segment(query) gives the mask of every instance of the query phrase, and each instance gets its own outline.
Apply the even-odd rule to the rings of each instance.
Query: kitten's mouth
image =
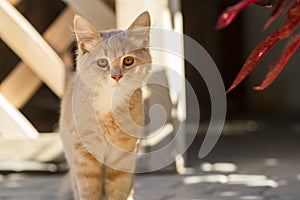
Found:
[[[112,87],[116,88],[114,87],[117,87],[121,86],[120,81],[113,81],[112,86]]]

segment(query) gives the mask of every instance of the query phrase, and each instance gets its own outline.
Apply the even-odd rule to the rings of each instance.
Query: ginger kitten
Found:
[[[133,189],[133,174],[135,163],[135,152],[144,121],[143,102],[141,88],[148,76],[151,66],[151,57],[149,53],[149,37],[150,17],[148,12],[143,12],[135,20],[126,31],[114,30],[99,32],[86,20],[79,16],[74,17],[74,27],[78,48],[76,69],[67,87],[61,106],[60,130],[66,157],[70,167],[74,196],[76,200],[126,200],[130,195]]]

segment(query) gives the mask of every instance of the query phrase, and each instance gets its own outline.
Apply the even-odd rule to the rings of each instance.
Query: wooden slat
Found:
[[[45,32],[43,36],[44,36],[45,40],[59,53],[61,53],[67,50],[67,49],[72,43],[75,37],[72,30],[73,23],[74,13],[71,9],[67,7],[57,18]]]
[[[10,74],[6,78],[1,84],[0,91],[16,108],[21,108],[30,98],[42,84],[42,82],[38,76],[29,68],[21,61]],[[72,22],[74,14],[70,8],[66,8],[58,17],[52,25],[45,31],[44,36],[45,40],[59,53],[62,53],[68,50],[68,47],[72,44],[73,38],[74,38],[69,26]]]
[[[61,55],[61,57],[64,61],[65,65],[70,69],[73,69],[74,65],[74,56],[72,51],[70,50],[65,51],[67,52],[63,52],[65,53]]]
[[[0,124],[1,122],[0,129],[0,138],[3,139],[15,139],[20,138],[18,139],[29,138],[36,138],[38,137],[38,133],[37,131],[25,117],[5,99],[3,95],[0,92]]]
[[[37,77],[35,73],[23,63],[19,63],[15,68],[6,78],[1,84],[0,91],[7,99],[11,104],[17,108],[21,108],[32,96],[36,91],[42,84],[42,81]]]
[[[41,36],[21,14],[12,6],[5,0],[0,0],[0,17],[1,21],[0,26],[0,35],[2,40],[27,64],[38,76],[44,82],[51,88],[56,95],[60,96],[64,93],[65,79],[65,74],[64,63],[59,57],[45,41]]]
[[[19,4],[22,0],[8,0],[10,4],[11,3],[12,5],[16,5]]]
[[[101,0],[90,0],[86,1],[80,0],[64,0],[67,4],[73,8],[78,14],[84,17],[90,21],[97,29],[102,30],[115,28],[115,16],[113,11],[106,3]]]

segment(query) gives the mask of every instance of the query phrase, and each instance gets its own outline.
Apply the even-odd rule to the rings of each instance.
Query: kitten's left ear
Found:
[[[145,11],[137,17],[129,27],[128,29],[129,33],[129,35],[134,37],[136,42],[136,44],[142,48],[148,48],[149,44],[149,34],[151,22],[149,12],[147,11]],[[138,43],[139,42],[141,43]]]
[[[78,15],[77,14],[74,18],[74,29],[78,46],[79,52],[83,54],[91,51],[101,40],[100,36],[98,32],[93,25],[90,24],[87,20],[82,17]]]
[[[137,17],[129,27],[128,30],[132,30],[138,28],[146,28],[150,27],[151,24],[150,15],[148,11],[146,11],[144,12]]]

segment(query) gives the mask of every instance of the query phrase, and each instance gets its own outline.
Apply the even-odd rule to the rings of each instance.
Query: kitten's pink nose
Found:
[[[117,81],[117,82],[121,79],[123,75],[111,75],[111,77]]]

